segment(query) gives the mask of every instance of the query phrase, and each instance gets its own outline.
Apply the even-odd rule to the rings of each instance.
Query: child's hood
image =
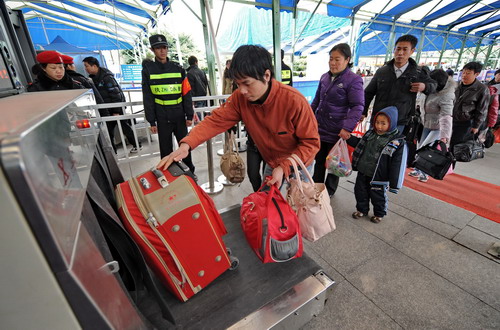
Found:
[[[390,122],[390,127],[388,131],[388,132],[392,132],[397,126],[398,118],[398,111],[396,107],[394,106],[389,106],[379,111],[375,116],[373,123],[375,122],[377,116],[382,113],[386,115],[389,118]]]

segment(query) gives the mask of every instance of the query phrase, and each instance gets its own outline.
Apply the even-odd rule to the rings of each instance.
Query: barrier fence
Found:
[[[79,111],[88,112],[94,116],[90,121],[98,125],[101,130],[105,132],[105,140],[109,147],[121,144],[124,152],[121,151],[116,154],[118,164],[124,164],[144,160],[155,157],[160,157],[159,142],[153,139],[153,135],[150,130],[150,126],[145,117],[144,108],[142,100],[142,93],[138,94],[141,90],[124,90],[127,101],[118,103],[111,103],[81,106],[77,108]],[[201,185],[204,190],[208,193],[216,193],[222,190],[221,185],[215,181],[214,174],[213,149],[215,144],[221,147],[224,142],[223,133],[221,133],[217,139],[211,139],[206,142],[209,177],[209,182]],[[195,115],[197,112],[200,122],[230,96],[228,95],[219,95],[215,96],[193,97],[193,103],[199,105],[201,101],[205,101],[208,106],[198,107],[194,107]],[[127,142],[132,142],[127,140],[119,121],[128,121],[133,132],[135,145],[138,146],[142,143],[142,148],[137,149],[137,153],[131,154],[127,147]],[[106,108],[115,108],[120,106],[123,111],[123,115],[101,117],[98,110]],[[106,123],[113,122],[118,122],[115,126],[114,141],[111,140]],[[238,134],[237,142],[244,144],[248,138],[242,134]],[[174,150],[178,147],[177,142],[173,135],[174,146]],[[99,134],[98,130],[92,129],[93,134]],[[239,130],[242,125],[238,125]]]

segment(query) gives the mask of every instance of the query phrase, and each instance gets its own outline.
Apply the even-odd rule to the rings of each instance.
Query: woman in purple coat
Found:
[[[330,70],[321,77],[316,94],[311,106],[317,118],[321,143],[321,147],[315,158],[315,165],[313,178],[315,182],[320,183],[324,181],[330,197],[333,196],[338,186],[339,178],[333,174],[328,173],[325,182],[325,161],[328,154],[337,141],[341,138],[345,140],[350,137],[350,132],[354,129],[361,117],[364,107],[364,94],[362,78],[351,71],[352,64],[349,63],[351,58],[351,51],[349,45],[342,43],[334,46],[330,52],[329,66]]]

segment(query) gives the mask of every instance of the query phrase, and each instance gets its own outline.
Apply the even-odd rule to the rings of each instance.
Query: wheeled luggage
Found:
[[[201,290],[229,268],[237,266],[237,259],[228,255],[228,250],[221,238],[226,233],[226,229],[210,197],[189,177],[183,174],[186,170],[175,163],[166,171],[155,170],[146,172],[117,186],[116,195],[119,212],[125,227],[139,246],[149,265],[156,274],[178,299],[185,301]]]
[[[240,212],[240,220],[243,231],[250,246],[263,263],[278,262],[284,262],[302,256],[303,250],[303,245],[299,223],[298,219],[296,214],[275,185],[271,186],[268,192],[261,191],[266,184],[265,182],[258,191],[244,198]]]

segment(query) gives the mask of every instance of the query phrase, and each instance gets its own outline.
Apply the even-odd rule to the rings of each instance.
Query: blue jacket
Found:
[[[364,107],[364,95],[362,78],[351,71],[350,68],[347,68],[331,81],[332,74],[328,72],[322,75],[316,94],[311,106],[317,118],[320,138],[322,142],[334,143],[338,142],[340,130],[344,129],[350,132],[354,129],[362,114]]]
[[[397,131],[398,111],[396,107],[391,106],[381,110],[375,117],[382,113],[386,114],[390,119],[390,129],[387,131],[392,135],[387,143],[375,152],[376,165],[371,184],[376,185],[388,186],[390,192],[397,193],[402,186],[404,179],[408,152],[404,137]],[[367,151],[366,147],[369,140],[372,140],[377,134],[373,129],[369,129],[361,139],[353,136],[347,140],[347,143],[355,148],[353,155],[352,164],[353,170],[358,170],[359,162],[362,155]]]

